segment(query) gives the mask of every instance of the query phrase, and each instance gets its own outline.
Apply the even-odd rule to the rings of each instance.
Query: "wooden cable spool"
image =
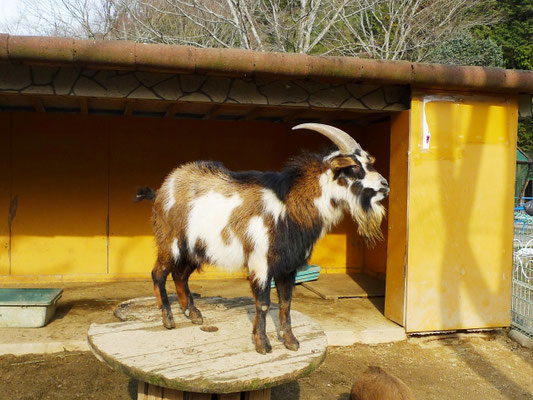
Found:
[[[322,363],[326,355],[327,339],[321,327],[310,318],[296,311],[291,312],[293,331],[300,342],[300,349],[295,352],[285,348],[279,336],[278,306],[273,303],[267,317],[267,335],[272,346],[272,353],[261,355],[256,352],[252,336],[252,326],[255,315],[255,306],[251,298],[224,299],[219,297],[198,299],[194,302],[203,314],[204,324],[200,326],[191,324],[181,311],[175,295],[169,297],[176,324],[176,329],[168,330],[162,326],[160,312],[157,308],[153,297],[136,299],[120,304],[114,314],[125,322],[91,325],[88,332],[88,343],[94,354],[113,369],[122,372],[139,381],[138,400],[156,399],[179,400],[263,400],[270,399],[270,388],[308,375]]]

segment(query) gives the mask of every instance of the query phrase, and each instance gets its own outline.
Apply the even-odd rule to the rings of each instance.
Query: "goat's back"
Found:
[[[228,170],[220,163],[200,161],[182,165],[170,173],[157,193],[154,206],[153,217],[154,231],[159,250],[167,253],[172,250],[173,241],[176,240],[175,248],[180,246],[194,253],[194,259],[203,262],[213,264],[232,270],[246,266],[249,260],[256,260],[254,251],[261,251],[261,268],[266,270],[266,263],[269,235],[273,222],[273,216],[264,214],[265,189],[258,180],[261,173],[252,171],[238,175]]]
[[[159,208],[167,215],[176,204],[181,208],[187,206],[192,201],[213,192],[228,197],[237,194],[245,199],[246,195],[252,192],[256,193],[260,191],[260,187],[252,181],[242,182],[238,181],[232,177],[231,172],[224,167],[222,163],[206,161],[198,161],[185,164],[174,169],[166,178],[161,187],[157,192],[155,200],[155,205]]]
[[[408,386],[398,378],[386,372],[379,367],[369,367],[355,382],[351,391],[351,400],[415,400],[414,396]]]

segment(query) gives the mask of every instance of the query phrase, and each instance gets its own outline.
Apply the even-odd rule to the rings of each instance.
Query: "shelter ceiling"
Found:
[[[0,110],[22,111],[114,114],[206,119],[296,121],[300,119],[327,122],[357,119],[361,123],[370,123],[388,116],[391,112],[409,108],[410,94],[408,86],[390,85],[374,85],[350,83],[337,84],[302,80],[272,80],[213,76],[194,74],[178,74],[81,68],[55,67],[15,64],[0,64]]]

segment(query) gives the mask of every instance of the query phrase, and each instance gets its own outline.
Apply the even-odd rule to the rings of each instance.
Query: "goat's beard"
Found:
[[[381,224],[385,214],[385,208],[380,203],[376,202],[377,203],[372,203],[371,208],[365,212],[359,204],[352,209],[352,218],[358,223],[358,233],[365,238],[366,242],[369,247],[373,247],[377,242],[384,239],[381,228]]]

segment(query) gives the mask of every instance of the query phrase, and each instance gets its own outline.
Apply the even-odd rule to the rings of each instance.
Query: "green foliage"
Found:
[[[504,21],[502,23],[487,27],[479,28],[475,30],[475,34],[479,37],[489,37],[501,46],[503,51],[506,68],[512,68],[529,70],[533,70],[533,0],[500,0],[496,2],[492,1],[486,5],[500,12]]]
[[[518,146],[523,150],[529,154],[533,153],[533,118],[529,117],[530,118],[524,118],[519,120],[518,127]]]
[[[502,49],[500,45],[490,38],[481,39],[475,38],[471,34],[466,34],[462,36],[445,43],[433,50],[428,56],[429,61],[446,64],[503,67],[505,66]]]
[[[472,31],[475,37],[484,39],[489,38],[501,46],[503,53],[504,67],[509,68],[518,69],[533,70],[533,0],[502,0],[496,1],[492,0],[487,2],[486,6],[491,8],[500,13],[503,22],[499,24],[487,27],[477,28]],[[533,117],[528,117],[519,119],[518,128],[518,146],[529,154],[533,154]]]

